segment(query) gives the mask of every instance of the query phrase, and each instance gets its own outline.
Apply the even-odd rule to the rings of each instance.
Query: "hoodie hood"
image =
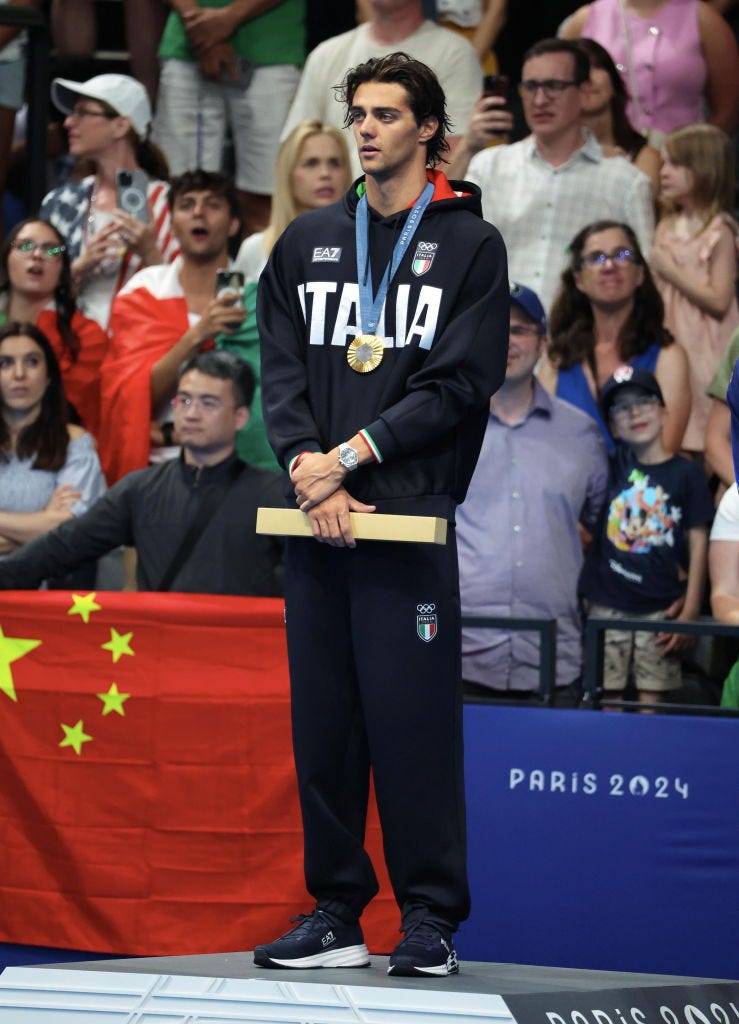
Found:
[[[482,219],[481,189],[472,182],[457,180],[450,181],[442,171],[428,168],[427,173],[428,180],[433,181],[435,188],[431,202],[424,212],[423,219],[440,212],[451,210],[467,210]],[[343,199],[344,205],[350,216],[354,217],[359,200],[366,190],[366,179],[364,175],[355,180]],[[377,220],[397,221],[399,210],[384,218],[377,216]]]

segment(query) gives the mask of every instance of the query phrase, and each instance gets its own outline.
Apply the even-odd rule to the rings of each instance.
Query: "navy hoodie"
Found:
[[[260,281],[257,310],[261,345],[262,398],[268,437],[279,461],[286,468],[300,451],[327,451],[364,429],[380,459],[351,472],[344,485],[356,499],[377,505],[378,512],[437,515],[453,520],[455,505],[463,500],[480,451],[491,396],[504,380],[508,347],[509,295],[505,246],[497,229],[482,220],[479,188],[468,182],[448,182],[439,172],[429,172],[435,181],[435,198],[428,206],[391,284],[376,333],[385,338],[384,356],[378,368],[366,375],[353,371],[345,358],[348,345],[360,332],[354,215],[364,182],[355,183],[340,203],[304,214],[291,223],[276,244]],[[385,218],[371,211],[369,251],[375,291],[408,215],[405,210]]]

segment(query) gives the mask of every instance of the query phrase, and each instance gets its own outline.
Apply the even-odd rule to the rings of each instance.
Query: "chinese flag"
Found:
[[[0,596],[0,906],[0,941],[135,955],[174,955],[251,949],[288,929],[290,916],[311,909],[302,875],[302,838],[291,748],[288,676],[281,600],[174,594],[19,592]],[[374,953],[388,952],[397,942],[398,915],[384,870],[377,816],[372,810],[367,843],[383,887],[363,918],[367,943]]]

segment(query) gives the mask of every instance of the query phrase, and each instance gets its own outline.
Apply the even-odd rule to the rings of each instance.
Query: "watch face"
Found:
[[[339,460],[343,467],[347,469],[354,469],[358,464],[358,455],[356,451],[349,446],[346,446],[341,448],[339,456]]]

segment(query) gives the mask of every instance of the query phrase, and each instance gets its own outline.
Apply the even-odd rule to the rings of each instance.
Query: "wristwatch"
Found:
[[[341,466],[348,471],[356,469],[359,463],[357,450],[347,443],[343,443],[338,446],[338,460]]]

